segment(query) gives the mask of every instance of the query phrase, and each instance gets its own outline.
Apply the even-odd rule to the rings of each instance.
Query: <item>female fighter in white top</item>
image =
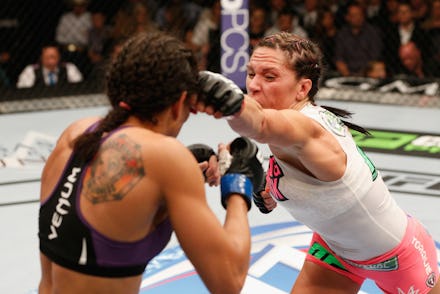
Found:
[[[198,110],[213,115],[217,118],[228,116],[228,122],[234,131],[268,145],[272,153],[266,178],[267,183],[260,193],[254,193],[254,201],[263,213],[268,213],[278,204],[286,208],[294,218],[310,227],[314,232],[306,260],[290,293],[357,293],[365,279],[372,279],[385,293],[440,293],[440,287],[437,282],[439,275],[435,244],[430,235],[416,219],[406,214],[394,201],[375,166],[353,140],[348,128],[363,132],[367,132],[362,128],[341,119],[351,114],[343,110],[316,105],[314,100],[322,72],[322,54],[313,42],[284,32],[263,38],[253,52],[249,62],[246,83],[248,95],[244,96],[239,88],[221,75],[209,72],[200,72],[200,85],[205,95],[198,105]]]

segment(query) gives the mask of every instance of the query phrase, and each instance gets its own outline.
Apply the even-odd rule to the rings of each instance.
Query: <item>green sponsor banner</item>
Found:
[[[372,151],[384,153],[391,153],[403,155],[432,157],[435,158],[440,158],[440,134],[435,134],[421,133],[396,131],[369,129],[370,135],[363,134],[352,130],[351,132],[358,146],[367,151]]]

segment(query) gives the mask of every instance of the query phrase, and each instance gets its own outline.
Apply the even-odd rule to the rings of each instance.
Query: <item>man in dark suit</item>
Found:
[[[38,64],[31,64],[25,67],[19,76],[17,84],[17,88],[30,88],[37,87],[61,85],[69,83],[77,83],[83,80],[82,74],[74,63],[65,62],[67,63],[61,62],[60,52],[58,47],[54,44],[44,45],[41,51],[40,60]]]

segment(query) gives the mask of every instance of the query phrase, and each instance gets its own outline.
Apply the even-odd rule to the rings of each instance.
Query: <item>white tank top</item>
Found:
[[[315,232],[319,233],[333,251],[343,258],[360,261],[369,259],[384,254],[399,244],[403,238],[407,224],[407,215],[396,203],[390,194],[379,173],[361,150],[356,145],[348,129],[337,116],[321,107],[309,104],[300,111],[305,115],[315,120],[335,137],[347,155],[347,165],[345,173],[341,179],[331,182],[323,182],[304,173],[276,157],[272,157],[269,164],[268,174],[271,196],[296,219],[306,225]]]

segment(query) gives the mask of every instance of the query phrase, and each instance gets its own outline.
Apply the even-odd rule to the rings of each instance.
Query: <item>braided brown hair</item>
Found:
[[[95,155],[99,148],[102,135],[115,129],[126,121],[130,116],[134,116],[143,121],[148,121],[156,125],[156,115],[164,110],[177,101],[184,90],[190,95],[197,93],[198,72],[196,60],[191,50],[186,47],[183,42],[176,38],[159,31],[154,32],[141,33],[134,36],[125,42],[121,51],[111,65],[107,74],[107,95],[112,108],[108,113],[99,123],[95,129],[78,137],[74,144],[74,151],[84,160],[90,160]]]
[[[254,50],[260,47],[266,47],[274,49],[279,49],[285,54],[288,65],[296,74],[298,78],[306,78],[311,80],[312,86],[308,94],[309,100],[314,103],[315,101],[315,97],[318,92],[324,70],[323,65],[323,55],[318,45],[312,41],[287,32],[281,32],[267,36],[261,39],[254,49]],[[350,118],[352,114],[351,112],[341,109],[333,107],[320,105],[324,108],[338,116],[344,118]],[[344,120],[341,121],[350,128],[363,133],[367,134],[369,132],[362,127]]]

